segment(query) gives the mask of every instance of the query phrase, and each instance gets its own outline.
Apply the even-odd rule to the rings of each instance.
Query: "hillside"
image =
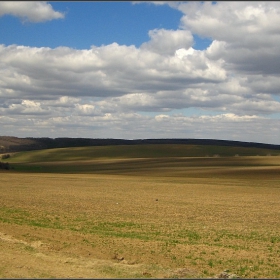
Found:
[[[280,155],[280,151],[276,150],[248,147],[235,147],[211,145],[202,145],[166,144],[156,145],[154,144],[147,144],[143,145],[121,145],[80,147],[58,148],[19,152],[8,159],[12,162],[46,162],[69,161],[80,161],[104,159],[137,159],[144,158],[149,159],[158,158],[173,158],[196,157],[225,157],[248,156],[268,156],[266,155],[276,156]]]
[[[193,168],[200,168],[205,167],[210,172],[214,166],[215,168],[234,167],[253,167],[262,165],[269,166],[278,166],[279,162],[280,150],[275,150],[250,147],[237,147],[210,145],[160,144],[162,145],[148,144],[143,145],[121,145],[59,148],[17,152],[5,160],[14,171],[65,173],[96,173],[125,174],[129,173],[142,174],[149,174],[150,173],[162,175],[163,169],[166,175],[170,170],[172,176],[177,175],[177,171],[185,173],[191,171],[193,177],[194,173]]]
[[[131,145],[158,144],[176,144],[199,145],[225,146],[236,147],[242,147],[257,148],[275,150],[280,150],[280,145],[276,145],[261,143],[250,142],[232,141],[228,140],[206,139],[137,139],[133,140],[121,139],[103,139],[81,138],[69,138],[65,137],[61,138],[33,138],[29,137],[25,138],[21,138],[9,136],[0,136],[0,153],[17,152],[22,151],[26,151],[46,149],[61,148],[74,147],[97,146]]]

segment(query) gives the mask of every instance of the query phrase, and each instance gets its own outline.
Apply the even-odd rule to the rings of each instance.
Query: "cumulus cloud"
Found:
[[[173,56],[173,57],[164,56],[145,50],[138,49],[133,46],[121,46],[114,44],[102,47],[94,47],[90,50],[74,50],[69,48],[61,47],[55,49],[45,48],[35,48],[12,45],[7,47],[0,45],[0,56],[1,62],[0,73],[4,74],[0,78],[0,96],[13,96],[17,93],[26,98],[40,94],[46,96],[58,96],[62,95],[73,96],[85,96],[98,97],[119,96],[141,91],[152,93],[162,90],[172,90],[185,89],[186,85],[199,82],[209,83],[223,81],[226,77],[226,73],[222,68],[219,61],[211,61],[205,57],[203,53],[198,53],[190,58]]]
[[[0,4],[0,16],[7,15],[12,15],[20,18],[24,20],[24,21],[37,22],[44,22],[50,20],[59,19],[64,18],[64,14],[60,12],[56,11],[54,11],[51,5],[46,2],[42,1],[36,1],[32,2],[32,1],[28,2],[24,1],[25,2],[19,1],[1,1]]]
[[[5,114],[20,115],[35,115],[48,114],[48,110],[42,108],[40,102],[36,102],[31,100],[22,100],[20,104],[14,103],[5,108],[0,108],[0,112],[5,112]]]
[[[186,30],[171,30],[159,29],[155,29],[148,32],[151,39],[150,41],[142,44],[140,48],[150,50],[148,51],[153,51],[159,54],[166,55],[173,55],[176,50],[182,48],[188,49],[189,48],[193,45],[193,37],[190,31]]]
[[[280,4],[276,2],[265,1],[261,2],[257,1],[253,2],[245,2],[247,1],[237,2],[232,1],[230,2],[192,2],[182,3],[177,7],[185,14],[181,19],[182,26],[189,29],[196,34],[207,37],[211,37],[216,40],[239,44],[245,44],[252,43],[256,40],[262,44],[260,45],[267,45],[267,42],[257,36],[262,32],[267,32],[266,36],[272,39],[272,34],[279,34],[279,12]]]
[[[213,41],[207,52],[207,57],[214,59],[223,59],[225,62],[225,69],[234,70],[245,73],[263,74],[267,75],[280,73],[279,61],[280,59],[280,3],[267,1],[261,2],[247,2],[218,2],[214,4],[211,2],[194,2],[182,3],[178,5],[178,9],[182,11],[184,15],[181,19],[181,28],[185,28],[189,30],[193,33],[203,37],[211,38]]]

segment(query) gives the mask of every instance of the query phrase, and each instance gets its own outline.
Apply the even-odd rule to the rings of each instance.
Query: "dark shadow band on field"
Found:
[[[194,157],[142,158],[118,159],[98,159],[92,160],[70,161],[43,162],[29,163],[13,163],[13,170],[18,172],[67,173],[82,173],[122,175],[147,176],[176,177],[188,177],[199,178],[232,176],[235,177],[254,178],[273,175],[280,179],[280,168],[279,157]]]

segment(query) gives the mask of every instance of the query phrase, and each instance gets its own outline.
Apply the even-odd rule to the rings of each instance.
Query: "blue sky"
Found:
[[[276,2],[186,2],[74,2],[33,2],[1,1],[0,6],[0,121],[1,135],[24,137],[64,137],[117,138],[135,139],[140,138],[210,138],[279,144],[280,134],[280,76],[280,4]]]
[[[61,46],[66,46],[79,49],[88,49],[92,45],[98,46],[110,44],[114,42],[120,44],[140,46],[144,42],[149,40],[148,31],[152,29],[159,29],[163,28],[177,30],[183,13],[166,5],[157,6],[149,3],[137,4],[130,2],[104,2],[100,2],[51,2],[52,7],[57,11],[65,13],[65,18],[57,21],[50,21],[36,24],[28,22],[23,22],[16,17],[9,15],[3,16],[0,20],[1,25],[0,34],[2,42],[7,45],[13,44],[30,46],[35,47],[47,47],[55,48]],[[201,38],[196,35],[194,48],[199,49],[204,49],[209,46],[212,40],[205,38]]]
[[[148,32],[151,29],[160,28],[175,29],[178,27],[182,13],[167,6],[157,6],[149,4],[134,5],[130,2],[51,2],[52,7],[56,10],[65,13],[65,18],[57,21],[51,21],[37,24],[29,23],[22,24],[18,18],[7,15],[0,19],[2,27],[0,33],[2,40],[8,44],[20,44],[39,47],[48,46],[52,48],[60,46],[66,46],[81,49],[88,49],[91,45],[100,46],[103,44],[110,44],[117,41],[119,44],[134,45],[138,46],[149,39]]]

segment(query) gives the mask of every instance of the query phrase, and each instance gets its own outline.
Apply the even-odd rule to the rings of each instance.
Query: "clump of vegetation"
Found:
[[[1,162],[0,163],[0,169],[4,169],[9,170],[10,168],[10,167],[9,163],[5,162],[7,163]]]
[[[2,159],[6,159],[10,158],[10,154],[5,154],[1,156]]]

